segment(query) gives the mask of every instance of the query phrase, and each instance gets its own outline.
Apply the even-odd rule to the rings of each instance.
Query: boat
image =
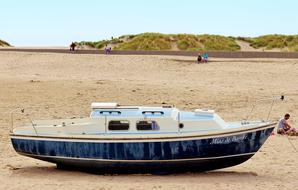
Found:
[[[107,173],[143,173],[166,172],[192,172],[212,170],[234,166],[242,163],[251,158],[261,147],[274,129],[275,122],[261,120],[226,122],[213,110],[203,109],[196,109],[192,111],[183,111],[171,106],[152,107],[148,106],[123,106],[116,103],[95,102],[91,104],[91,112],[89,117],[83,118],[60,119],[52,120],[38,120],[13,128],[10,134],[12,144],[16,152],[21,155],[53,163],[60,168],[81,168],[94,170]]]

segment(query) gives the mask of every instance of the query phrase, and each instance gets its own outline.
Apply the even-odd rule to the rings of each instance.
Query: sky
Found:
[[[298,0],[186,0],[104,0],[106,1],[97,0],[0,0],[0,39],[4,40],[15,46],[67,46],[73,41],[96,41],[113,37],[117,37],[126,34],[136,34],[146,32],[157,32],[170,34],[177,33],[202,34],[216,34],[230,36],[246,36],[251,37],[268,34],[298,34]]]

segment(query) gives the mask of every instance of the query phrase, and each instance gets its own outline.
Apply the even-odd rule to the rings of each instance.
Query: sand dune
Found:
[[[195,64],[195,58],[189,57],[154,56],[89,55],[6,52],[0,52],[0,132],[1,136],[0,149],[0,189],[95,189],[234,189],[297,189],[298,183],[297,154],[285,136],[272,135],[262,148],[253,158],[241,165],[225,169],[204,173],[191,173],[160,176],[148,175],[98,175],[75,171],[65,171],[56,169],[55,165],[17,155],[11,146],[9,139],[9,110],[19,106],[32,108],[26,110],[34,118],[59,118],[83,115],[87,116],[90,110],[89,105],[94,101],[113,101],[123,104],[134,105],[132,104],[148,105],[172,104],[182,109],[190,110],[205,107],[214,109],[227,120],[240,120],[246,117],[254,101],[260,98],[267,98],[284,94],[287,99],[283,102],[278,102],[274,105],[270,118],[277,119],[286,112],[291,113],[291,124],[298,125],[298,60],[274,59],[214,59],[208,64]],[[252,116],[266,119],[270,105],[270,101],[258,104]],[[28,120],[27,119],[16,116],[15,121],[17,125]],[[290,137],[294,146],[298,147],[298,137]]]

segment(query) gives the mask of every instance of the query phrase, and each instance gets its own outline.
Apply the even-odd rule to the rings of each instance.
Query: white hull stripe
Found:
[[[132,163],[137,162],[141,163],[144,162],[148,163],[153,162],[170,162],[189,161],[208,160],[217,159],[228,158],[244,156],[251,155],[253,155],[257,152],[239,154],[233,155],[222,156],[216,157],[196,158],[182,159],[161,160],[115,160],[101,159],[83,158],[68,157],[54,156],[48,156],[38,155],[23,153],[17,152],[21,155],[37,158],[38,156],[40,159],[44,158],[44,159],[46,158],[66,160],[90,161],[109,162],[127,162]]]

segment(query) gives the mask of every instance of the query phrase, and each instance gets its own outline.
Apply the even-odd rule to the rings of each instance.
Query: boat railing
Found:
[[[40,135],[38,133],[37,127],[38,123],[35,123],[35,120],[31,118],[34,117],[36,115],[36,111],[38,110],[38,114],[43,113],[43,112],[39,110],[47,110],[48,113],[50,109],[58,109],[66,107],[65,105],[56,106],[50,105],[45,105],[43,106],[33,106],[21,107],[19,106],[15,107],[10,111],[9,111],[5,113],[10,115],[10,132],[12,133],[14,129],[15,127],[16,129],[15,122],[15,116],[18,115],[16,114],[21,115],[28,120],[32,127],[36,135]],[[79,118],[83,118],[84,113],[79,115],[75,116],[68,117],[72,119]]]
[[[14,127],[14,116],[16,113],[23,114],[25,113],[25,108],[22,108],[18,107],[20,108],[16,108],[10,111],[10,115],[11,125],[11,131],[10,131],[12,134]],[[33,120],[28,116],[30,115],[26,115],[27,117],[30,121],[32,127],[36,135],[38,135],[37,130],[35,126],[37,125],[35,124],[34,124]],[[18,112],[19,111],[21,112]]]
[[[283,101],[285,99],[284,95],[279,96],[281,97],[274,97],[274,96],[270,98],[260,99],[256,100],[253,104],[251,109],[248,113],[245,119],[246,121],[250,119],[252,115],[252,114],[256,107],[258,103],[268,101],[270,101],[270,106],[268,111],[267,116],[265,121],[268,121],[270,117],[273,107],[276,102],[280,100]]]

